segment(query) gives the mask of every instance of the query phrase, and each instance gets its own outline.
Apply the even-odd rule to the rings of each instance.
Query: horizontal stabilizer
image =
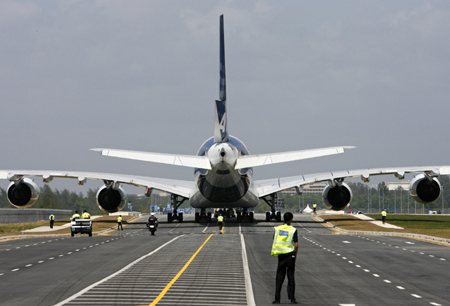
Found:
[[[343,153],[345,149],[351,149],[356,147],[348,146],[341,147],[334,147],[315,149],[295,151],[286,152],[269,154],[250,155],[240,156],[237,160],[235,168],[236,169],[248,168],[258,166],[267,165],[286,162],[305,159],[324,156]]]
[[[106,156],[116,157],[128,159],[144,161],[167,164],[189,167],[206,169],[211,170],[211,165],[209,159],[205,156],[176,155],[172,154],[157,153],[137,151],[122,150],[110,149],[101,149],[96,148],[91,150],[99,152],[103,155]]]

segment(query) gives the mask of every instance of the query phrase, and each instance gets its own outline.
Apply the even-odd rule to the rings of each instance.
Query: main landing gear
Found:
[[[247,222],[249,223],[253,223],[254,221],[254,213],[252,212],[248,212],[248,209],[243,207],[242,212],[237,212],[237,223]]]
[[[180,223],[183,222],[183,213],[177,213],[178,209],[181,205],[187,198],[181,197],[177,195],[172,194],[171,197],[171,206],[173,209],[173,213],[168,213],[167,217],[168,223],[172,223],[174,220],[178,220]]]
[[[281,213],[280,211],[276,211],[277,198],[277,194],[275,193],[274,193],[262,198],[271,208],[271,209],[270,213],[268,210],[266,213],[266,222],[274,221],[281,222]],[[269,199],[266,198],[269,197]]]
[[[195,212],[195,222],[198,223],[204,222],[207,223],[211,223],[212,217],[212,213],[210,212],[206,213],[206,209],[205,208],[201,208],[201,212]]]

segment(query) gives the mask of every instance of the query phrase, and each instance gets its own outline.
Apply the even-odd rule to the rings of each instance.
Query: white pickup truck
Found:
[[[72,221],[71,222],[71,235],[72,237],[77,233],[85,234],[89,234],[90,238],[92,235],[92,220],[90,219],[76,219]]]

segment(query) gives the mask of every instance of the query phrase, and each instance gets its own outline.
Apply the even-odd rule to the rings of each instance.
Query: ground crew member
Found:
[[[381,215],[382,213],[382,223],[385,224],[387,213],[386,209],[383,209]]]
[[[119,217],[117,219],[118,226],[118,230],[120,230],[120,227],[123,232],[122,219],[121,215],[120,214]]]
[[[314,214],[316,214],[316,210],[317,206],[316,203],[313,203],[313,206]]]
[[[49,215],[50,224],[50,228],[53,228],[53,224],[54,224],[55,217],[52,211],[50,217]]]
[[[291,301],[292,304],[297,304],[295,297],[295,280],[294,278],[295,266],[298,250],[298,243],[297,230],[290,224],[293,220],[293,214],[287,211],[284,215],[284,224],[280,226],[274,227],[275,231],[274,236],[271,254],[273,256],[278,257],[278,264],[276,278],[276,286],[275,299],[271,304],[280,304],[280,297],[282,285],[287,272],[288,284],[287,289],[288,297]]]
[[[223,222],[224,218],[222,215],[223,214],[220,214],[217,219],[219,227],[219,230],[222,231],[223,226]],[[219,232],[221,233],[223,232]]]
[[[75,219],[79,219],[80,218],[80,214],[79,216],[78,211],[75,211],[75,215],[74,213],[72,217],[73,222]]]
[[[90,215],[85,209],[82,215],[82,219],[90,219],[91,216]]]

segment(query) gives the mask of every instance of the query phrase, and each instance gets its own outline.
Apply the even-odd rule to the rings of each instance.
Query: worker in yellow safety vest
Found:
[[[281,289],[286,275],[287,273],[288,283],[287,289],[288,297],[292,304],[297,304],[295,297],[295,280],[294,276],[295,270],[295,266],[298,250],[298,242],[297,231],[291,224],[293,220],[293,214],[287,211],[284,215],[284,224],[280,226],[274,227],[275,231],[274,236],[271,254],[273,256],[278,257],[278,264],[276,278],[276,283],[275,300],[271,303],[276,304],[280,304],[280,299]]]
[[[78,211],[77,212],[76,210],[74,215],[73,213],[72,220],[79,219],[80,218],[80,214],[79,216]]]
[[[221,234],[222,234],[223,222],[224,218],[221,213],[217,218],[218,223],[219,227],[219,230]]]
[[[387,213],[386,209],[383,209],[381,215],[382,213],[382,223],[385,224]]]
[[[90,219],[90,215],[85,209],[82,215],[82,218],[85,219]]]
[[[316,214],[316,210],[317,206],[316,203],[313,203],[313,206],[314,214]]]
[[[118,230],[120,230],[120,228],[123,232],[122,218],[120,214],[119,217],[117,219],[118,226]]]
[[[49,215],[50,224],[50,228],[53,228],[53,224],[54,224],[55,217],[52,211],[50,217]]]

